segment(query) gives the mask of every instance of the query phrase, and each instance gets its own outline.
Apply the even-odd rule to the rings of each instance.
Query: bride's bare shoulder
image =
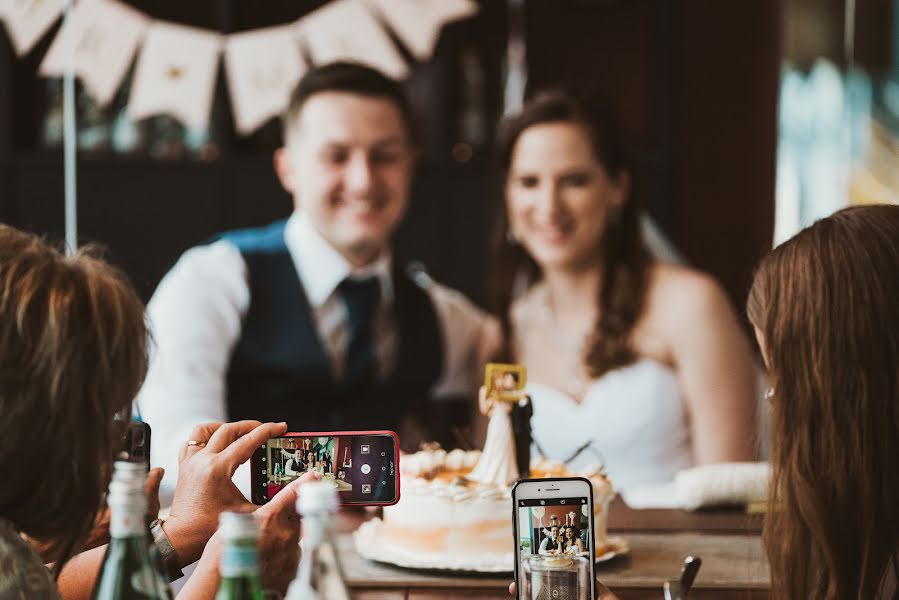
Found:
[[[697,270],[665,263],[656,263],[650,268],[645,313],[647,318],[657,323],[667,323],[673,326],[684,325],[684,319],[712,319],[722,311],[733,311],[731,303],[722,287],[712,276]]]

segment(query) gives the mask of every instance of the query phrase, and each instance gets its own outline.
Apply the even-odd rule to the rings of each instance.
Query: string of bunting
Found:
[[[135,120],[159,114],[170,114],[189,128],[204,128],[209,121],[219,57],[223,60],[236,127],[240,134],[249,134],[285,108],[291,91],[309,66],[302,58],[307,55],[314,66],[337,60],[351,60],[370,65],[395,78],[404,79],[410,70],[384,26],[388,27],[418,62],[430,60],[440,31],[444,24],[476,14],[479,5],[472,0],[335,0],[291,23],[228,35],[155,19],[117,0],[80,0],[57,34],[39,68],[41,76],[62,77],[68,60],[67,52],[74,47],[75,72],[87,93],[101,106],[107,105],[113,98],[135,59],[136,63],[128,103],[128,115]],[[66,0],[0,0],[0,16],[15,52],[20,57],[28,53],[60,17],[65,8]]]

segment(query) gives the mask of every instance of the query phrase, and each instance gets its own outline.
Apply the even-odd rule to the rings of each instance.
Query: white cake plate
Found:
[[[387,542],[383,533],[384,525],[381,519],[376,518],[365,522],[354,532],[354,541],[357,552],[364,558],[375,561],[412,569],[483,573],[512,573],[514,566],[514,556],[513,552],[503,553],[468,553],[464,556],[430,555],[417,551],[407,549]],[[606,551],[595,559],[597,563],[607,561],[619,555],[627,554],[630,550],[628,542],[620,537],[608,537]]]

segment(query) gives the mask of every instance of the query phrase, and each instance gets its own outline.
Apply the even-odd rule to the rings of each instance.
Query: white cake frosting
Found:
[[[473,554],[482,555],[484,563],[510,563],[514,541],[512,526],[511,486],[470,481],[464,477],[474,468],[481,456],[480,451],[429,449],[401,457],[400,464],[402,491],[400,503],[384,509],[382,542],[405,552],[429,556],[434,564],[452,565],[461,562],[471,563]],[[562,463],[539,459],[532,464],[532,477],[584,476],[593,484],[595,537],[597,555],[604,553],[606,543],[606,513],[614,492],[611,484],[598,467],[570,473]]]

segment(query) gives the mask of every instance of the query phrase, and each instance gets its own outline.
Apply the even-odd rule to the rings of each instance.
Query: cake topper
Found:
[[[487,397],[492,399],[510,403],[516,403],[524,397],[524,389],[526,382],[526,367],[518,364],[494,363],[487,363],[485,371],[485,385]]]
[[[528,477],[530,473],[531,427],[530,421],[533,413],[530,399],[524,392],[526,377],[526,368],[521,364],[488,363],[485,370],[485,385],[479,390],[479,406],[481,413],[489,417],[487,437],[481,458],[469,478],[475,481],[505,485],[520,477]]]

